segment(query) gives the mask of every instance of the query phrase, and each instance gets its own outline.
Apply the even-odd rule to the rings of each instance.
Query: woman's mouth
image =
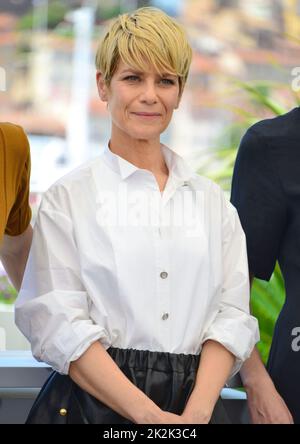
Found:
[[[143,112],[137,113],[134,112],[133,114],[141,118],[146,119],[153,119],[157,118],[161,116],[159,113],[147,113]]]

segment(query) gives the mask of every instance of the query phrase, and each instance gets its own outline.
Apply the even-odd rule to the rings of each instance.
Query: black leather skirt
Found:
[[[200,355],[186,354],[179,354],[130,349],[123,349],[110,347],[107,351],[129,380],[141,390],[155,403],[163,410],[181,415],[193,389],[199,364]],[[83,390],[68,376],[53,372],[42,388],[30,411],[26,424],[133,424],[130,420],[121,416],[116,412]],[[221,398],[218,398],[210,423],[215,424],[230,423]]]

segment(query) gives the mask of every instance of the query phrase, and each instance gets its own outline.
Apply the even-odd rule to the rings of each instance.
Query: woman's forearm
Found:
[[[20,290],[27,261],[31,245],[33,232],[31,225],[25,230],[25,232],[18,236],[9,236],[5,235],[0,248],[0,258],[2,262],[6,272],[12,283],[17,290]]]
[[[188,401],[184,411],[185,414],[192,412],[196,412],[205,419],[209,420],[220,393],[230,374],[235,360],[235,356],[219,343],[215,341],[209,340],[204,343],[202,348],[200,362],[193,391]]]
[[[253,389],[261,384],[265,384],[267,381],[271,382],[271,379],[262,361],[258,351],[256,347],[255,347],[252,352],[250,356],[244,363],[240,371],[241,378],[244,386],[246,390]]]
[[[88,349],[78,360],[74,361],[70,364],[69,373],[70,377],[83,389],[115,411],[124,417],[136,423],[154,423],[161,410],[158,406],[130,381],[120,369],[99,341],[91,345]]]

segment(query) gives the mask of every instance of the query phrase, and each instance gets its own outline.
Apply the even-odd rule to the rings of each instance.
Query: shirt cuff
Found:
[[[204,334],[202,342],[203,343],[208,340],[213,340],[221,344],[236,357],[235,361],[229,377],[228,379],[232,378],[241,368],[245,360],[249,358],[255,345],[260,340],[258,322],[256,318],[240,310],[233,307],[228,307],[219,312],[213,322]]]
[[[105,329],[98,326],[93,325],[91,330],[78,345],[74,349],[74,344],[69,354],[66,349],[63,354],[59,353],[58,348],[53,347],[49,346],[46,353],[43,349],[37,359],[47,363],[55,370],[61,374],[69,374],[69,369],[70,363],[80,358],[89,347],[95,342],[99,340],[106,349],[110,347],[110,342],[108,338],[108,334]],[[34,355],[34,349],[33,352]]]

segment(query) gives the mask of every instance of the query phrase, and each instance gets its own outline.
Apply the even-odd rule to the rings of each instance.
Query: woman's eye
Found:
[[[176,83],[171,79],[163,78],[160,80],[163,84],[168,85],[172,85]],[[126,77],[125,76],[124,80],[133,81],[139,80],[139,76],[131,75]]]
[[[165,82],[165,84],[169,84],[173,85],[174,83],[174,81],[173,80],[164,78],[163,80],[162,78],[162,82]]]
[[[123,80],[131,80],[129,81],[134,80],[138,79],[138,76],[130,75],[132,76],[128,76]]]

